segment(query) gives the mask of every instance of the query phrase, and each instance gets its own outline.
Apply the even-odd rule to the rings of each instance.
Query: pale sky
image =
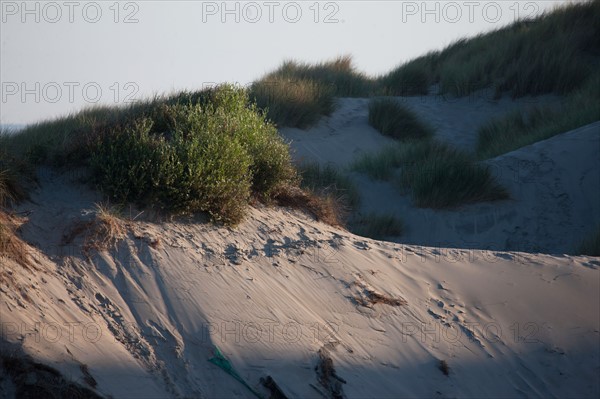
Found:
[[[184,89],[197,89],[213,82],[231,82],[247,84],[274,69],[286,58],[316,63],[339,55],[351,54],[358,69],[373,75],[385,73],[402,62],[436,49],[440,49],[457,39],[498,28],[520,17],[535,15],[566,1],[426,1],[257,1],[253,2],[217,1],[58,1],[54,2],[1,0],[0,54],[0,123],[30,123],[66,114],[94,104],[120,104],[152,95]]]

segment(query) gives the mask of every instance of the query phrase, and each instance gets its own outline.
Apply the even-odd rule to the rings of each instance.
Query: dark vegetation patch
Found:
[[[33,360],[28,356],[24,354],[20,350],[7,348],[7,344],[3,344],[3,349],[0,355],[1,367],[2,372],[10,377],[15,388],[16,392],[16,397],[20,399],[37,399],[41,398],[58,399],[100,399],[103,397],[91,389],[83,386],[75,382],[67,380],[59,371],[51,367]],[[84,372],[84,377],[89,386],[95,386],[95,381],[86,366],[87,376]]]
[[[384,135],[400,140],[413,139],[421,139],[430,137],[434,130],[421,121],[414,112],[404,106],[394,99],[390,98],[380,98],[372,100],[369,104],[369,124]]]

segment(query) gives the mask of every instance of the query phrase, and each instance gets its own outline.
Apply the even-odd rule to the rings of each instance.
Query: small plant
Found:
[[[399,103],[398,101],[389,98],[373,99],[369,104],[369,124],[383,134],[400,140],[413,139],[421,139],[430,137],[432,133],[432,129],[428,126],[419,120],[415,113]]]
[[[279,191],[275,197],[279,205],[301,209],[311,214],[318,220],[333,226],[344,226],[348,215],[352,209],[358,207],[360,200],[360,194],[351,179],[343,175],[338,169],[331,165],[322,167],[317,163],[299,165],[298,172],[301,187],[289,186]]]
[[[402,223],[393,214],[387,214],[369,213],[356,219],[352,223],[352,232],[362,236],[375,239],[380,240],[392,237],[398,237],[402,235],[404,229]]]
[[[0,207],[7,207],[23,200],[28,197],[27,191],[25,187],[33,181],[31,168],[27,163],[10,156],[0,148]],[[2,140],[0,136],[0,145]]]

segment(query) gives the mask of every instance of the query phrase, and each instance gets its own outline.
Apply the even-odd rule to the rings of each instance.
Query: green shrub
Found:
[[[400,140],[411,139],[426,138],[432,136],[432,129],[428,126],[419,120],[415,113],[393,99],[385,98],[371,100],[369,104],[369,124],[383,134]]]
[[[114,126],[89,144],[89,150],[92,154],[90,164],[100,188],[115,200],[123,202],[135,202],[146,206],[151,205],[170,212],[208,212],[214,219],[229,224],[241,221],[251,193],[267,198],[280,187],[291,183],[295,176],[290,161],[289,150],[274,128],[248,99],[246,92],[226,85],[203,93],[203,100],[199,101],[182,96],[131,113],[137,118]]]
[[[213,218],[228,223],[235,223],[242,219],[250,195],[251,177],[249,170],[251,159],[240,143],[206,126],[211,122],[197,109],[188,109],[186,120],[182,120],[183,113],[174,116],[177,121],[169,139],[164,136],[151,134],[152,121],[148,119],[139,120],[133,126],[106,134],[92,153],[91,166],[100,188],[115,200],[122,202],[135,202],[145,206],[151,205],[172,212],[189,212],[204,211],[210,213]]]

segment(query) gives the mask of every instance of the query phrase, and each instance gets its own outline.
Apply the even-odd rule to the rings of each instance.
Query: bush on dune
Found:
[[[123,202],[132,202],[176,213],[204,211],[209,213],[213,219],[229,224],[237,223],[243,216],[251,196],[267,199],[283,186],[292,183],[296,173],[291,163],[288,145],[282,140],[274,126],[265,120],[265,115],[250,101],[247,91],[228,85],[196,92],[185,92],[166,97],[160,97],[123,107],[108,107],[87,109],[77,114],[38,124],[2,140],[8,151],[33,165],[48,164],[65,167],[89,166],[98,187],[113,199]]]
[[[205,105],[176,102],[172,105],[163,104],[159,109],[154,109],[154,117],[141,117],[121,127],[115,128],[105,133],[90,147],[92,171],[100,188],[117,201],[137,202],[143,205],[152,205],[171,212],[187,212],[206,211],[215,219],[232,225],[242,219],[251,194],[268,197],[280,186],[286,184],[293,178],[294,172],[290,162],[288,147],[281,139],[273,126],[265,122],[264,117],[253,105],[249,105],[246,93],[225,85],[214,92],[215,99]]]

